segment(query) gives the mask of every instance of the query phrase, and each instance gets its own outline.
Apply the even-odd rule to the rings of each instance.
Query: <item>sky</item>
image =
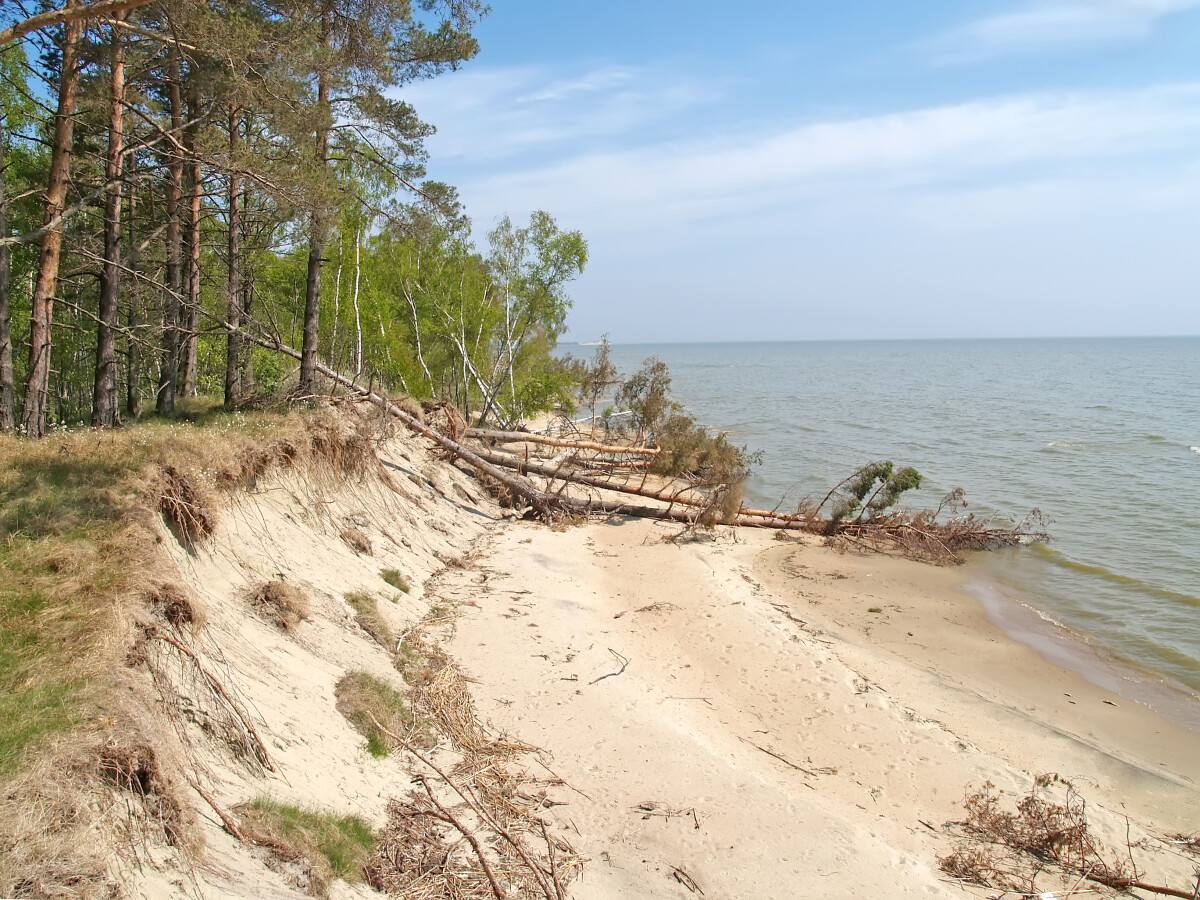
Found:
[[[404,87],[403,95],[438,132],[427,141],[429,176],[457,186],[480,245],[503,214],[520,223],[539,208],[586,237],[591,258],[569,290],[574,301],[564,341],[640,342],[1153,335],[1200,334],[1200,0],[858,0],[852,3],[762,1],[746,8],[695,0],[609,0],[603,4],[540,0],[496,0],[476,31],[482,51],[458,71]]]

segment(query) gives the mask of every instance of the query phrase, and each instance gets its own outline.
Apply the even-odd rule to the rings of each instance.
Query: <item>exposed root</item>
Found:
[[[190,480],[172,465],[164,465],[162,471],[161,485],[158,507],[184,547],[193,552],[198,544],[209,537],[215,529],[215,517],[202,497]]]
[[[155,750],[146,743],[123,745],[109,742],[99,750],[98,769],[101,779],[121,791],[131,793],[142,809],[140,817],[153,826],[171,846],[183,848],[196,842],[188,838],[189,828],[184,806],[177,797],[174,787],[166,777],[159,764]]]
[[[241,704],[203,663],[198,653],[178,637],[153,626],[144,628],[145,640],[131,658],[134,662],[144,661],[169,708],[182,718],[195,722],[202,730],[222,740],[241,759],[257,767],[274,771],[269,755],[248,714]],[[159,642],[173,649],[174,665],[151,649],[152,642]]]
[[[174,582],[160,582],[152,585],[147,592],[147,601],[154,613],[168,624],[179,630],[189,629],[193,632],[200,632],[207,620],[207,612],[196,597],[184,587]]]

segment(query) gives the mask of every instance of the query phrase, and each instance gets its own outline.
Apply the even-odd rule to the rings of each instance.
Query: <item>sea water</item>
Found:
[[[1051,520],[1049,545],[1016,547],[976,557],[965,570],[964,581],[986,600],[993,591],[1039,615],[1050,633],[1061,628],[1098,657],[1119,661],[1126,680],[1154,682],[1200,695],[1200,338],[995,340],[614,345],[611,354],[621,373],[631,373],[649,356],[659,356],[670,368],[674,395],[700,421],[765,454],[747,487],[747,499],[757,506],[788,508],[805,496],[819,497],[865,462],[884,459],[916,468],[927,478],[920,491],[904,496],[907,507],[935,507],[950,489],[964,487],[970,511],[1017,520],[1036,507]],[[1054,657],[1053,646],[1072,643],[1052,634],[1041,649]],[[586,358],[589,347],[567,348]],[[1069,664],[1077,646],[1059,659]]]

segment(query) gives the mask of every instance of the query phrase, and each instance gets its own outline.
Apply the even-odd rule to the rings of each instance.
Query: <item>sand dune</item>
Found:
[[[400,568],[413,584],[412,593],[380,606],[397,635],[436,606],[451,611],[436,635],[471,680],[476,708],[492,728],[542,749],[521,764],[553,780],[544,815],[587,861],[569,893],[578,899],[618,897],[987,896],[947,878],[938,865],[957,840],[945,823],[961,817],[964,792],[990,781],[1012,797],[1026,792],[1037,774],[1051,771],[1073,780],[1086,798],[1092,829],[1114,847],[1144,838],[1138,861],[1154,882],[1187,885],[1195,860],[1169,850],[1157,839],[1196,830],[1200,817],[1200,737],[1051,664],[989,623],[977,601],[957,590],[963,573],[877,556],[836,555],[813,540],[777,540],[771,532],[741,529],[677,542],[678,526],[618,518],[560,530],[503,518],[474,481],[402,437],[382,453],[395,482],[313,484],[287,474],[232,502],[212,543],[193,556],[177,550],[177,570],[211,610],[203,646],[251,711],[276,767],[272,774],[232,766],[206,738],[195,733],[189,765],[226,809],[260,795],[360,815],[381,827],[389,800],[410,791],[412,770],[400,755],[374,760],[336,707],[333,687],[346,671],[361,669],[403,687],[389,652],[357,625],[344,597],[349,590],[386,591],[381,568]],[[302,896],[303,879],[232,838],[197,795],[207,846],[200,864],[187,874],[148,867],[125,875],[132,895]],[[303,587],[313,601],[313,617],[288,634],[261,620],[245,605],[247,587],[278,576]],[[356,552],[339,533],[349,522],[370,539],[371,553]],[[368,887],[337,882],[332,896],[374,896]]]

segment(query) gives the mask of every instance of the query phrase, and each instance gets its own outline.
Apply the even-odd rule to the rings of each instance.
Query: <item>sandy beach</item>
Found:
[[[551,769],[570,786],[551,813],[589,861],[576,897],[688,897],[688,877],[709,897],[962,895],[965,889],[939,871],[937,859],[954,843],[942,824],[961,817],[964,792],[989,780],[1005,791],[1022,795],[1041,772],[1070,778],[1087,798],[1093,827],[1123,847],[1126,814],[1136,831],[1162,836],[1195,830],[1200,799],[1200,737],[1056,667],[988,622],[978,601],[958,591],[962,573],[892,558],[835,554],[813,539],[778,541],[768,532],[745,529],[673,544],[678,527],[621,519],[558,532],[512,524],[494,537],[478,569],[442,586],[462,612],[450,649],[477,682],[477,704],[495,726],[548,751]],[[1155,862],[1179,883],[1191,870],[1187,859],[1159,854]]]

